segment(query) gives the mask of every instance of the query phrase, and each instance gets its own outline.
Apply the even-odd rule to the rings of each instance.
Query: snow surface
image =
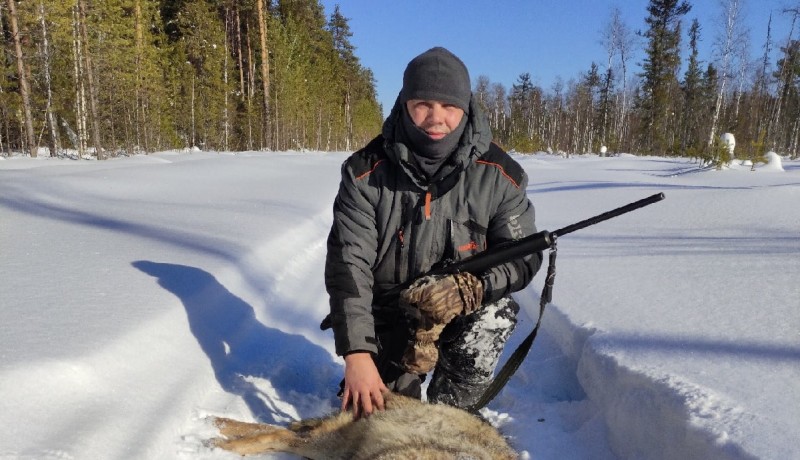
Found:
[[[335,390],[342,373],[341,360],[333,355],[332,336],[317,327],[328,308],[323,279],[325,243],[344,153],[162,153],[100,162],[19,158],[0,160],[0,424],[0,459],[234,459],[235,455],[205,447],[203,441],[216,433],[205,417],[217,415],[279,424],[336,410]],[[800,459],[800,282],[800,161],[783,159],[782,168],[737,166],[721,171],[701,170],[688,160],[624,155],[611,157],[534,155],[516,157],[530,174],[529,194],[536,205],[539,229],[553,230],[661,191],[667,200],[561,238],[553,303],[545,313],[543,328],[526,362],[483,414],[503,431],[526,458],[559,459],[669,458],[680,459]],[[528,289],[516,294],[525,311],[509,348],[519,343],[535,323],[544,269]]]

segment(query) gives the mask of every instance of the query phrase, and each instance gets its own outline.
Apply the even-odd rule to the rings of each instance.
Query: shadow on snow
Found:
[[[281,411],[277,405],[268,406],[272,397],[266,394],[253,382],[254,378],[266,379],[272,384],[280,400],[303,404],[303,395],[323,399],[332,399],[342,371],[326,351],[303,337],[266,326],[256,319],[254,309],[219,283],[214,276],[203,270],[189,266],[148,261],[136,261],[131,264],[141,271],[156,278],[160,286],[177,296],[183,304],[187,314],[190,330],[209,359],[217,380],[224,391],[241,396],[256,419],[268,423],[280,423],[276,415],[284,419],[291,416]]]

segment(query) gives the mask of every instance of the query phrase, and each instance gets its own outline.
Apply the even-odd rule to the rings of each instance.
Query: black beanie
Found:
[[[445,48],[439,47],[434,47],[412,59],[409,63],[404,73],[400,100],[404,103],[411,99],[434,100],[452,104],[468,112],[471,95],[471,89],[470,80],[467,68],[461,60]]]

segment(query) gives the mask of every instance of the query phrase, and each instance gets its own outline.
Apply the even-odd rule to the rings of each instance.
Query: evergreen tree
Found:
[[[24,117],[24,150],[28,152],[31,157],[37,157],[37,148],[33,123],[33,109],[31,105],[29,77],[22,46],[20,23],[16,8],[15,0],[8,0],[8,20],[14,47],[14,56],[16,64],[16,75],[22,110]]]
[[[647,151],[654,153],[668,153],[672,148],[670,130],[673,97],[676,93],[677,81],[677,72],[680,66],[680,18],[689,12],[692,6],[684,0],[650,0],[647,10],[649,14],[645,21],[649,28],[643,34],[647,41],[646,56],[642,64],[642,90],[638,104],[639,115],[642,119],[641,136],[643,145]]]
[[[541,100],[541,90],[532,84],[530,73],[523,73],[518,78],[517,82],[513,86],[509,97],[510,103],[510,121],[509,125],[510,131],[508,138],[510,143],[515,149],[526,152],[531,152],[540,148],[541,140],[534,130],[536,112]]]
[[[613,132],[612,126],[614,109],[613,105],[614,101],[614,83],[615,77],[613,69],[610,65],[606,70],[599,91],[599,101],[597,123],[600,129],[599,137],[600,145],[608,147],[611,143],[615,148],[619,139],[611,139]]]
[[[797,157],[800,149],[800,40],[790,40],[787,46],[781,48],[783,55],[777,62],[775,75],[779,80],[779,91],[775,119],[779,120],[776,124],[776,129],[773,135],[773,145],[779,148],[786,149],[793,157]]]
[[[681,87],[684,105],[683,104],[680,140],[681,152],[689,157],[696,157],[702,148],[701,132],[703,133],[705,105],[708,101],[704,99],[702,85],[703,74],[700,65],[698,44],[700,40],[701,29],[698,20],[694,18],[689,30],[689,40],[690,54],[687,67]]]
[[[224,75],[225,43],[226,38],[223,25],[218,19],[218,12],[215,6],[204,1],[185,2],[180,10],[175,24],[179,39],[175,42],[171,51],[173,60],[183,64],[177,66],[173,78],[177,77],[178,85],[174,116],[177,121],[178,133],[189,147],[198,147],[202,149],[218,149],[222,147],[224,135],[223,116],[225,109],[225,94],[230,88],[226,87]]]
[[[599,67],[595,62],[592,62],[589,70],[582,80],[581,85],[582,94],[584,98],[583,105],[585,106],[586,116],[584,119],[584,125],[581,130],[582,134],[582,151],[587,152],[598,151],[600,139],[599,134],[599,128],[603,122],[603,108],[600,100],[603,84],[603,77],[601,77]]]
[[[39,0],[24,1],[0,0],[0,152],[22,152],[39,143],[58,151],[58,145],[81,152],[96,146],[98,153],[120,154],[186,147],[210,149],[294,149],[353,150],[380,132],[382,116],[375,92],[374,74],[359,61],[345,8],[336,6],[327,18],[319,0]],[[782,48],[778,65],[770,69],[769,36],[754,86],[747,88],[745,47],[732,48],[731,61],[737,88],[719,99],[721,60],[701,65],[698,58],[699,24],[695,20],[688,33],[690,51],[685,72],[678,83],[681,16],[690,11],[687,1],[651,0],[647,11],[646,52],[640,82],[628,80],[626,70],[633,43],[617,9],[603,35],[607,53],[603,69],[593,64],[586,72],[564,82],[560,78],[546,91],[534,85],[529,74],[522,74],[509,90],[485,76],[478,77],[474,93],[478,103],[485,109],[497,141],[520,152],[546,149],[564,152],[594,151],[603,144],[617,151],[657,153],[690,152],[712,158],[714,147],[706,145],[716,100],[720,100],[718,129],[736,131],[738,143],[750,156],[755,147],[797,154],[800,131],[797,42],[790,35]],[[10,7],[14,5],[19,33],[12,31]],[[27,129],[26,104],[29,108],[32,130]],[[27,79],[28,91],[23,91],[21,75]],[[637,103],[630,111],[629,97]]]

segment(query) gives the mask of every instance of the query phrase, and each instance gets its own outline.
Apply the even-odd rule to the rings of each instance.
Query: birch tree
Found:
[[[619,8],[613,8],[610,20],[604,32],[603,38],[609,60],[609,69],[620,69],[616,73],[619,77],[621,86],[617,94],[617,108],[614,123],[614,136],[620,142],[628,136],[628,121],[629,105],[628,69],[629,63],[633,56],[633,49],[635,45],[634,36],[632,32],[622,19],[622,14]]]
[[[719,80],[708,140],[708,147],[712,146],[715,140],[727,85],[731,77],[731,66],[742,35],[741,24],[741,13],[743,0],[720,0],[723,11],[721,24],[722,28],[717,43],[718,51],[720,55],[718,70],[719,74]]]
[[[45,111],[49,142],[50,156],[56,156],[59,154],[60,144],[58,133],[58,129],[53,108],[53,98],[51,69],[52,63],[48,32],[47,22],[45,18],[45,10],[44,1],[40,1],[39,6],[39,14],[42,37],[42,64],[44,73],[46,97],[46,106]]]
[[[84,67],[85,63],[83,56],[83,41],[81,40],[79,10],[78,6],[74,5],[72,9],[72,41],[75,100],[74,104],[77,130],[76,136],[73,140],[73,143],[78,152],[78,158],[82,158],[86,152],[87,144],[87,109],[85,81],[85,71]]]
[[[785,132],[781,122],[784,115],[784,106],[786,103],[792,86],[791,83],[792,78],[791,69],[791,53],[794,33],[800,14],[800,8],[786,8],[783,13],[791,15],[791,23],[789,35],[783,48],[784,56],[779,63],[777,78],[778,86],[776,98],[773,106],[768,133],[768,141],[773,148],[777,148]]]
[[[631,42],[630,34],[622,19],[621,11],[617,6],[611,9],[611,15],[609,21],[602,32],[601,41],[606,51],[606,67],[603,92],[604,99],[601,125],[603,129],[601,136],[601,141],[605,146],[607,143],[607,135],[610,134],[618,144],[623,136],[622,132],[627,109],[627,60],[630,54],[629,50]],[[621,74],[620,81],[623,87],[614,97],[616,101],[616,113],[609,113],[610,104],[614,82],[618,74]],[[610,124],[611,133],[605,133]],[[614,119],[609,124],[610,116]]]
[[[92,55],[89,48],[89,41],[87,21],[87,9],[85,0],[77,0],[78,8],[78,24],[85,69],[85,74],[88,92],[89,107],[91,116],[91,135],[96,155],[99,160],[105,159],[105,155],[102,148],[100,133],[100,119],[99,115],[97,86],[93,64]]]

